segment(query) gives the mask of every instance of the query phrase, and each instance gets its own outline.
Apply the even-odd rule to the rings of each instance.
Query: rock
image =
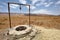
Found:
[[[37,31],[36,29],[32,29],[31,33],[28,35],[32,37],[36,35]]]

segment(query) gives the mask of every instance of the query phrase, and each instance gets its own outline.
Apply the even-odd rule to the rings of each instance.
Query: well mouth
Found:
[[[20,26],[15,29],[17,31],[22,31],[26,29],[26,27],[24,26]]]

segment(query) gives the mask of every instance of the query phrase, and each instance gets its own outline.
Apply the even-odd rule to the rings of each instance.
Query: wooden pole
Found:
[[[11,21],[10,10],[10,6],[8,2],[8,9],[9,19],[9,23],[11,29]]]
[[[30,4],[29,6],[29,26],[30,24]]]

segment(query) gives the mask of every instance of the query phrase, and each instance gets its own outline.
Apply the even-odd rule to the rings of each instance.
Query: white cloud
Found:
[[[33,9],[37,8],[34,6],[29,7],[32,9]]]
[[[32,0],[30,1],[34,1],[32,5],[31,3],[30,6],[31,9],[33,9],[37,8],[33,5],[36,1],[38,0]],[[21,2],[19,3],[26,4],[27,4],[27,1],[25,0],[18,0]],[[29,8],[28,6],[25,7]]]
[[[18,0],[21,2],[19,3],[25,4],[28,2],[25,0]]]
[[[20,6],[15,4],[10,4],[10,7],[15,9]],[[35,6],[31,5],[30,7],[32,10],[36,8]],[[28,6],[25,7],[30,8]]]
[[[10,4],[10,7],[16,9],[16,7],[20,6],[15,4]]]
[[[33,5],[40,0],[31,0]]]
[[[36,4],[36,6],[41,6],[42,5],[46,7],[48,7],[52,5],[54,3],[52,2],[48,2],[50,3],[45,2],[41,2],[41,3]]]
[[[44,3],[45,7],[49,7],[52,3],[53,5],[53,2],[48,2],[50,3]]]
[[[41,14],[51,14],[49,15],[54,14],[49,11],[45,9],[39,9],[41,10],[36,10],[30,13]]]
[[[54,3],[52,2],[47,3],[47,2],[42,3],[42,2],[35,5],[37,6],[41,6],[42,5],[46,7],[48,7],[52,5]]]
[[[43,6],[42,5],[46,7],[48,7],[52,4],[54,3],[50,1],[52,0],[48,0],[50,2],[46,2],[47,0],[31,0],[33,5],[39,6]],[[40,3],[37,3],[38,2]],[[38,4],[35,4],[36,3]]]
[[[32,10],[36,8],[37,7],[31,4],[30,5],[30,9],[32,9]],[[28,8],[29,10],[29,6],[25,6]]]
[[[35,6],[31,5],[30,5],[30,9],[32,9],[32,10],[36,8]],[[29,8],[28,6],[25,7]]]
[[[4,6],[3,5],[8,5],[6,3],[0,2],[0,9],[2,9]],[[3,4],[1,5],[1,4]]]
[[[31,0],[33,5],[37,2],[43,3],[47,0]]]
[[[56,4],[60,4],[60,0],[56,2]]]

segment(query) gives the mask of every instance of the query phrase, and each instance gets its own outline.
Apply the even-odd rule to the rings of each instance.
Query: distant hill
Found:
[[[60,15],[54,15],[42,14],[37,14],[31,13],[30,16],[60,16]],[[29,14],[27,13],[22,14],[24,13],[10,13],[13,15],[22,15],[29,16]],[[9,14],[6,12],[0,12],[0,14]]]

